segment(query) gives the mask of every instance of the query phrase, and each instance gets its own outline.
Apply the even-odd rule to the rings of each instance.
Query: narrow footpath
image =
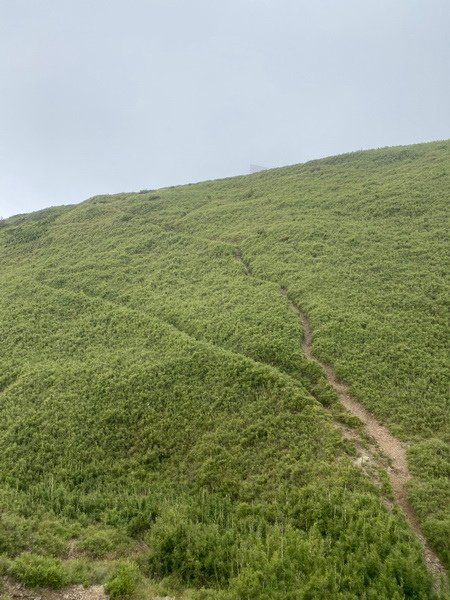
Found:
[[[313,335],[310,323],[305,313],[289,298],[289,290],[280,287],[280,292],[288,301],[301,322],[303,331],[302,350],[309,359],[315,362],[324,370],[328,383],[334,388],[341,403],[351,414],[357,417],[363,423],[365,431],[371,439],[378,450],[389,459],[390,464],[386,469],[391,485],[396,504],[400,507],[423,549],[426,564],[436,583],[436,587],[440,588],[440,580],[445,581],[446,577],[446,572],[439,558],[428,544],[412,508],[407,498],[405,484],[412,478],[407,463],[405,447],[402,442],[391,434],[387,428],[383,425],[359,402],[349,394],[347,386],[338,381],[332,367],[319,361],[313,354]],[[249,262],[245,260],[240,249],[236,247],[235,256],[244,268],[245,274],[251,277],[255,277]],[[275,282],[256,277],[271,284]]]
[[[328,383],[334,388],[340,401],[349,412],[358,417],[365,427],[366,433],[372,438],[383,453],[389,458],[391,465],[386,469],[388,474],[396,502],[401,509],[420,542],[423,548],[425,560],[429,569],[434,575],[445,574],[445,570],[438,557],[428,545],[412,508],[407,498],[405,485],[411,477],[407,463],[405,447],[403,443],[391,434],[387,428],[383,425],[363,406],[349,394],[347,386],[337,380],[335,373],[331,367],[322,363],[314,356],[312,348],[312,331],[309,321],[306,316],[296,304],[289,299],[287,291],[282,289],[282,294],[287,297],[293,309],[301,321],[303,332],[302,349],[307,357],[321,366],[325,371]]]

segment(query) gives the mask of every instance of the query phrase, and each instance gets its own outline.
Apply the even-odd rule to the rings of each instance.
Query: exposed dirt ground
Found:
[[[103,586],[98,585],[85,588],[81,585],[75,585],[60,590],[38,589],[32,590],[7,578],[2,581],[0,578],[0,590],[2,582],[4,587],[3,594],[9,600],[108,600],[108,596],[105,593]],[[151,595],[148,600],[176,600],[171,596],[155,596]]]
[[[5,587],[4,593],[9,600],[108,600],[102,585],[93,586],[86,588],[81,585],[76,585],[60,590],[38,589],[32,590],[7,579],[4,583]]]
[[[396,504],[400,507],[423,548],[425,562],[429,570],[435,578],[437,588],[439,579],[445,579],[446,572],[440,560],[427,543],[413,510],[407,499],[405,485],[411,477],[407,463],[405,445],[397,438],[383,425],[359,402],[349,394],[347,386],[338,381],[332,367],[322,363],[314,356],[312,347],[313,337],[311,325],[305,313],[290,299],[288,290],[280,287],[280,292],[287,298],[302,324],[303,331],[302,350],[309,359],[314,361],[324,369],[328,382],[335,390],[343,406],[352,414],[359,418],[372,442],[371,448],[361,444],[357,434],[337,423],[342,431],[344,436],[353,441],[358,451],[358,457],[354,462],[370,475],[367,468],[373,465],[385,468],[388,474]],[[244,258],[241,250],[236,246],[235,251],[235,258],[242,264],[245,274],[251,277],[255,277],[250,263]],[[383,455],[387,457],[390,464],[386,465]],[[389,500],[385,503],[389,506]]]
[[[335,390],[341,402],[348,411],[360,419],[364,426],[367,433],[374,441],[379,448],[388,458],[391,465],[386,469],[389,477],[396,503],[400,506],[423,548],[426,563],[430,571],[435,575],[445,574],[445,570],[436,554],[427,544],[413,510],[407,499],[405,487],[406,482],[411,478],[407,463],[405,447],[403,443],[391,434],[387,428],[383,425],[363,406],[349,394],[347,386],[338,381],[332,368],[328,365],[323,364],[313,355],[312,344],[313,338],[311,326],[306,316],[297,305],[290,301],[293,309],[299,317],[303,328],[303,334],[302,348],[306,356],[317,363],[324,369],[329,383]],[[286,290],[282,290],[284,295],[288,296]]]

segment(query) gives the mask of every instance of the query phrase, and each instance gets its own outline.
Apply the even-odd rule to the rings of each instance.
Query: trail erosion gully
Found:
[[[385,456],[389,459],[390,464],[387,471],[396,503],[401,509],[415,534],[422,546],[427,567],[435,578],[445,578],[445,570],[440,560],[428,544],[423,533],[413,510],[407,498],[405,485],[411,478],[406,457],[405,445],[397,438],[383,425],[359,402],[349,394],[348,387],[337,379],[332,367],[321,362],[316,358],[313,352],[313,334],[309,320],[302,310],[289,296],[289,291],[285,288],[280,288],[280,292],[288,301],[301,322],[303,331],[302,350],[309,359],[315,362],[324,370],[328,383],[334,388],[340,401],[347,410],[361,421],[366,432]],[[237,260],[241,262],[247,276],[254,277],[250,263],[244,258],[240,249],[236,248],[235,253]],[[275,282],[256,277],[269,283]]]

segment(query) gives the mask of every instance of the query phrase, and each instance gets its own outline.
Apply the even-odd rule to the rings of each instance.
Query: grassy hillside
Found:
[[[29,584],[61,586],[70,581],[106,581],[112,597],[121,597],[121,584],[143,597],[167,593],[183,599],[392,599],[433,597],[431,579],[424,565],[421,549],[400,511],[387,507],[388,486],[377,486],[355,462],[356,449],[335,424],[358,425],[342,411],[320,368],[302,355],[302,327],[280,287],[308,314],[314,332],[314,353],[348,383],[353,394],[407,444],[412,479],[407,491],[425,534],[444,562],[449,566],[450,486],[446,264],[450,141],[354,153],[241,177],[132,194],[96,197],[76,206],[54,208],[0,222],[0,569]]]

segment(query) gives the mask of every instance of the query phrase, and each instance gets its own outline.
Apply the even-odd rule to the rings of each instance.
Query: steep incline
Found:
[[[426,563],[430,571],[435,577],[437,590],[441,585],[441,577],[445,577],[445,570],[439,558],[427,542],[414,512],[408,499],[405,486],[411,478],[407,461],[405,445],[384,426],[358,401],[349,394],[348,387],[343,383],[338,381],[331,365],[322,364],[313,354],[313,335],[310,323],[306,315],[289,297],[289,291],[281,287],[280,291],[289,301],[293,310],[298,317],[302,325],[303,334],[301,347],[304,353],[309,359],[320,365],[326,374],[328,383],[336,392],[339,400],[346,409],[363,423],[365,433],[369,435],[373,442],[389,461],[387,471],[396,503],[400,507],[423,547]],[[245,273],[252,278],[254,275],[250,265],[244,258],[240,249],[236,249],[236,256],[243,266]],[[357,433],[351,433],[351,439],[357,438]],[[358,464],[364,465],[364,460],[360,460]],[[373,454],[369,457],[374,460]]]
[[[364,425],[367,432],[390,461],[390,466],[387,470],[396,502],[400,506],[424,548],[427,565],[434,574],[444,574],[445,570],[436,554],[427,543],[413,510],[407,498],[405,486],[411,478],[407,462],[405,446],[400,440],[392,435],[388,429],[384,426],[359,402],[349,394],[347,386],[338,381],[332,368],[317,361],[326,372],[328,382],[336,391],[339,399],[347,410],[359,419]],[[311,326],[306,316],[296,304],[292,303],[293,308],[302,322],[303,332],[302,348],[308,358],[317,360],[313,353]]]
[[[238,598],[390,599],[435,597],[417,534],[427,537],[426,562],[439,569],[435,552],[447,566],[450,532],[448,365],[446,265],[449,141],[358,153],[231,179],[132,194],[96,197],[81,204],[15,217],[0,224],[0,473],[0,569],[16,579],[54,584],[100,583],[129,574],[143,594],[231,600]],[[380,448],[364,434],[360,421],[343,409],[341,402],[361,420]],[[106,560],[100,579],[96,560]]]

